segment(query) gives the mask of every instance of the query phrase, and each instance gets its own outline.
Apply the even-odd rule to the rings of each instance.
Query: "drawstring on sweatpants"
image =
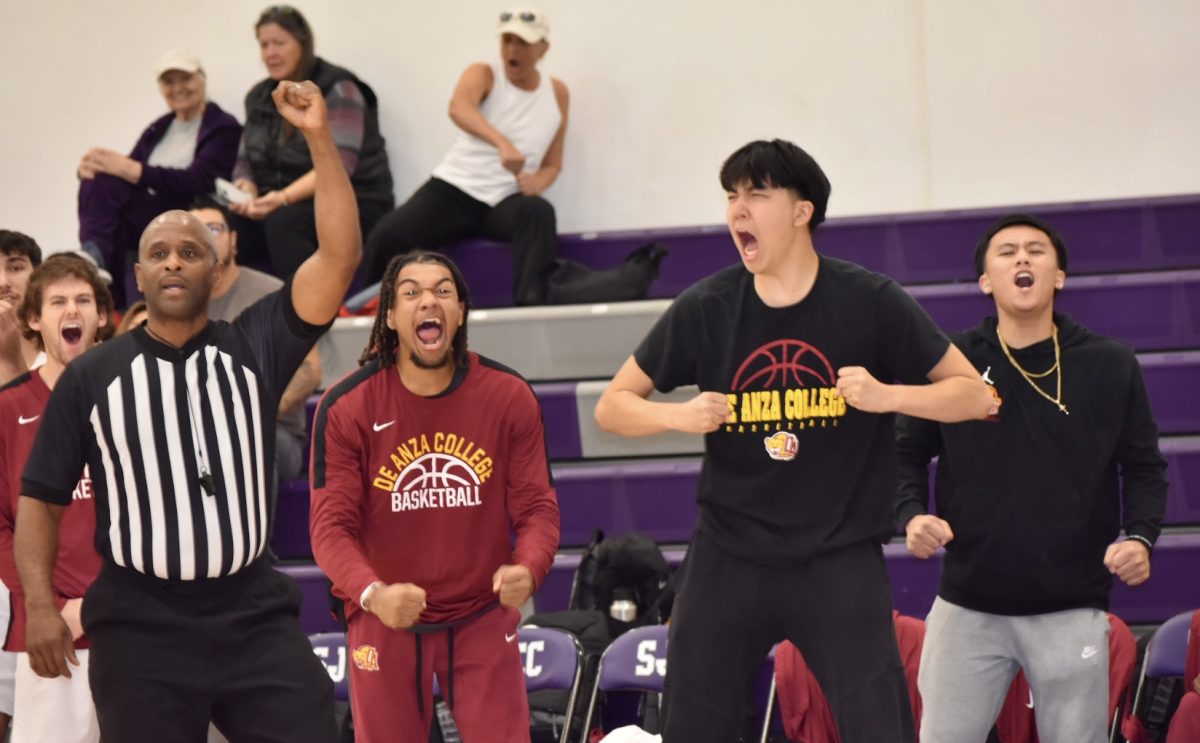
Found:
[[[415,624],[409,628],[415,639],[416,660],[415,667],[416,689],[419,713],[423,715],[425,707],[422,684],[423,680],[423,654],[422,635],[447,630],[448,656],[448,667],[446,683],[442,691],[448,707],[453,711],[454,705],[454,633],[455,628],[474,620],[499,606],[499,603],[493,603],[486,606],[481,610],[465,618],[451,622],[428,624]]]

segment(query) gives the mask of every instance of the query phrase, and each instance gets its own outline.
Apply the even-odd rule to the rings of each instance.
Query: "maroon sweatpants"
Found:
[[[419,708],[417,680],[417,637],[413,632],[387,629],[372,613],[356,612],[350,621],[348,635],[350,662],[351,702],[357,742],[362,743],[426,742],[435,713],[432,698],[433,677],[436,672],[444,698],[449,694],[450,629],[418,635],[421,645],[420,693],[423,698],[423,710]],[[453,675],[452,712],[465,743],[518,743],[530,741],[530,716],[516,634],[520,614],[516,609],[500,607],[453,628]]]

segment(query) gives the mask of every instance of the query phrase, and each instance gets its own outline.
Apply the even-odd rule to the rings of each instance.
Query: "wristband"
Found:
[[[359,601],[360,607],[369,612],[368,602],[375,591],[381,584],[379,581],[374,581],[365,588],[360,595]]]
[[[1144,545],[1147,549],[1148,553],[1152,553],[1153,549],[1153,546],[1149,539],[1139,535],[1129,535],[1126,540],[1131,540],[1136,541]]]

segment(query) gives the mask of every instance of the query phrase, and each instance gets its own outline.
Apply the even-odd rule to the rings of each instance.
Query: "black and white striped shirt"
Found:
[[[22,494],[66,506],[84,463],[90,465],[95,491],[97,519],[96,548],[102,556],[120,566],[164,579],[190,580],[231,575],[253,562],[266,548],[276,412],[283,389],[324,328],[299,320],[290,302],[290,284],[247,309],[233,323],[213,322],[179,350],[158,342],[142,328],[105,343],[70,364],[53,390],[22,478]]]

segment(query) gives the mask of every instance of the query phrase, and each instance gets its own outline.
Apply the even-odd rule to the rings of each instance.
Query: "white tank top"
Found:
[[[537,171],[560,126],[562,118],[550,77],[541,72],[539,86],[533,91],[521,90],[509,81],[500,65],[493,63],[491,67],[493,78],[492,90],[479,107],[486,120],[506,137],[526,158],[524,169],[527,173]],[[482,139],[460,130],[447,155],[433,171],[434,176],[451,184],[478,200],[493,206],[519,190],[514,174],[502,167],[497,148]]]

